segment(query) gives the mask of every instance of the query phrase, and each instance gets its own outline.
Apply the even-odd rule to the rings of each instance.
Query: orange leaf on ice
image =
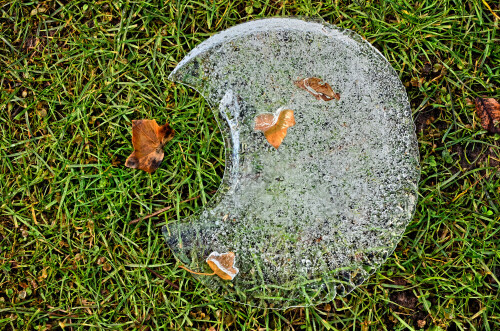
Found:
[[[186,267],[180,265],[179,267],[191,273],[199,275],[210,276],[216,275],[225,280],[232,280],[236,275],[240,271],[234,266],[235,262],[235,253],[231,252],[223,253],[213,252],[207,257],[206,261],[209,266],[213,271],[213,273],[209,273],[197,272],[191,270]]]
[[[211,269],[221,278],[225,280],[232,280],[236,275],[239,271],[235,266],[234,268],[235,260],[235,254],[232,252],[223,253],[221,254],[217,252],[213,252],[207,257],[206,261]]]
[[[257,116],[255,120],[255,125],[254,129],[258,130],[263,132],[267,140],[273,147],[277,149],[281,144],[283,140],[287,134],[287,129],[295,124],[295,122],[293,110],[287,109],[283,109],[278,115],[270,114],[262,114]]]

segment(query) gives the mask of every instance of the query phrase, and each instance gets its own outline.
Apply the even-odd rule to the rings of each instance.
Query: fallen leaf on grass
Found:
[[[38,278],[38,281],[41,282],[48,277],[47,270],[50,267],[45,267],[44,269],[43,267],[41,274]]]
[[[19,292],[18,296],[20,300],[21,299],[22,300],[26,298],[27,294],[28,293],[24,290],[20,291],[22,292]]]
[[[207,257],[206,261],[209,266],[214,272],[212,273],[201,273],[193,271],[183,266],[178,266],[181,268],[191,273],[199,275],[211,276],[216,275],[225,280],[232,280],[240,270],[234,266],[235,262],[235,253],[231,252],[223,253],[213,252]]]
[[[322,81],[322,79],[315,77],[311,77],[300,80],[294,82],[295,85],[305,90],[314,96],[318,100],[329,101],[334,99],[340,100],[340,93],[335,93],[331,87],[328,83]]]
[[[157,124],[155,120],[132,120],[132,143],[135,151],[126,159],[125,167],[140,169],[150,173],[154,172],[158,168],[162,161],[164,156],[163,148],[167,142],[171,140],[176,132],[167,124],[160,126]]]
[[[103,270],[107,272],[111,271],[112,267],[111,266],[108,262],[105,262],[103,266]]]
[[[286,109],[281,111],[280,111],[278,115],[270,114],[264,114],[258,115],[255,119],[255,124],[254,129],[263,132],[267,140],[274,148],[278,149],[287,134],[287,128],[295,125],[295,121],[293,111],[294,110]]]
[[[500,103],[492,98],[481,98],[477,97],[475,103],[476,111],[481,120],[482,127],[490,132],[495,133],[500,133]]]
[[[424,328],[426,324],[426,321],[424,320],[417,320],[417,324],[419,328]]]
[[[34,16],[40,13],[43,13],[48,9],[44,7],[39,7],[34,9],[33,9],[30,14],[32,16]]]
[[[205,319],[206,315],[204,312],[200,311],[194,311],[189,313],[192,317],[196,319],[201,320]]]
[[[108,263],[106,258],[104,257],[99,257],[97,260],[97,264],[100,265],[102,265],[104,271],[109,272],[112,268],[110,264]]]

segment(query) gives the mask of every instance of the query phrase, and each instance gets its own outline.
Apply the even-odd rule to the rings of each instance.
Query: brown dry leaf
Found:
[[[158,168],[162,161],[164,156],[163,146],[173,138],[175,133],[173,129],[167,124],[160,126],[157,124],[155,120],[132,120],[132,143],[135,151],[126,159],[125,167],[140,169],[150,173],[154,172]]]
[[[500,133],[500,103],[492,98],[481,98],[477,97],[475,103],[476,111],[481,120],[482,127],[492,133]]]
[[[43,7],[39,7],[37,8],[32,10],[30,14],[32,16],[34,16],[40,13],[45,13],[43,12],[47,11],[47,8]]]
[[[426,321],[424,320],[417,320],[417,324],[419,328],[424,328],[426,324]]]
[[[21,229],[21,233],[23,238],[24,238],[28,237],[29,233],[26,226],[22,226]]]
[[[48,277],[47,270],[50,267],[46,267],[42,269],[42,272],[40,276],[38,277],[38,281],[41,282]]]
[[[197,311],[193,312],[188,313],[194,318],[200,320],[205,319],[206,315],[203,311]]]
[[[107,272],[111,271],[112,267],[111,266],[108,262],[105,262],[103,266],[103,270]]]
[[[255,125],[254,129],[257,130],[262,131],[268,141],[273,147],[277,149],[281,144],[287,133],[287,129],[295,124],[295,122],[293,110],[288,109],[284,109],[278,115],[270,114],[264,114],[258,115],[255,119]]]
[[[331,87],[328,83],[322,81],[322,79],[315,77],[311,77],[300,80],[294,82],[295,85],[305,90],[314,96],[318,100],[329,101],[334,99],[340,100],[340,93],[335,93]]]
[[[28,293],[24,290],[20,291],[18,295],[19,299],[23,300],[24,299],[26,298],[27,294]]]
[[[207,257],[206,261],[211,269],[221,278],[225,280],[232,280],[236,275],[240,271],[234,266],[235,260],[235,254],[232,252],[223,253],[221,254],[217,252],[213,252]]]

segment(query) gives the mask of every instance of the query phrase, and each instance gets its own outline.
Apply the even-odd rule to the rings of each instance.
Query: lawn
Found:
[[[28,2],[4,0],[0,2],[0,322],[1,330],[98,329],[155,330],[161,328],[179,330],[407,330],[500,330],[500,135],[484,131],[474,109],[474,99],[480,95],[500,99],[500,40],[499,35],[500,5],[493,0],[341,1],[286,0],[282,1],[186,1],[58,1]],[[381,51],[398,73],[407,90],[415,120],[421,158],[422,173],[417,210],[398,247],[379,271],[350,295],[316,307],[265,311],[230,302],[207,290],[177,264],[159,232],[164,223],[191,215],[207,203],[220,183],[224,168],[223,140],[207,102],[192,89],[167,81],[168,74],[192,48],[218,31],[257,18],[285,15],[320,17],[332,24],[355,31]],[[152,175],[123,166],[131,150],[131,120],[143,118],[171,123],[177,134],[165,147],[165,158],[159,170]],[[169,206],[168,212],[134,223],[130,221]]]

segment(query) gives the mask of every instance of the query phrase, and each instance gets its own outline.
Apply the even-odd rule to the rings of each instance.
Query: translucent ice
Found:
[[[182,264],[195,271],[209,273],[210,269],[205,261],[212,252],[234,252],[239,273],[230,281],[208,276],[195,276],[207,286],[219,292],[226,298],[254,306],[282,308],[315,304],[331,300],[338,294],[344,295],[363,282],[393,251],[414,212],[419,171],[417,142],[406,93],[395,71],[377,50],[353,32],[322,23],[289,18],[272,18],[241,24],[213,36],[191,51],[171,74],[171,79],[193,87],[207,99],[212,108],[224,135],[226,146],[226,171],[219,191],[206,207],[190,219],[169,223],[163,230],[170,247]],[[271,146],[261,132],[254,130],[255,118],[264,113],[275,113],[280,109],[293,109],[296,124],[288,129],[287,134],[278,149]],[[330,85],[341,98],[324,101],[293,83],[308,77],[317,77]]]

